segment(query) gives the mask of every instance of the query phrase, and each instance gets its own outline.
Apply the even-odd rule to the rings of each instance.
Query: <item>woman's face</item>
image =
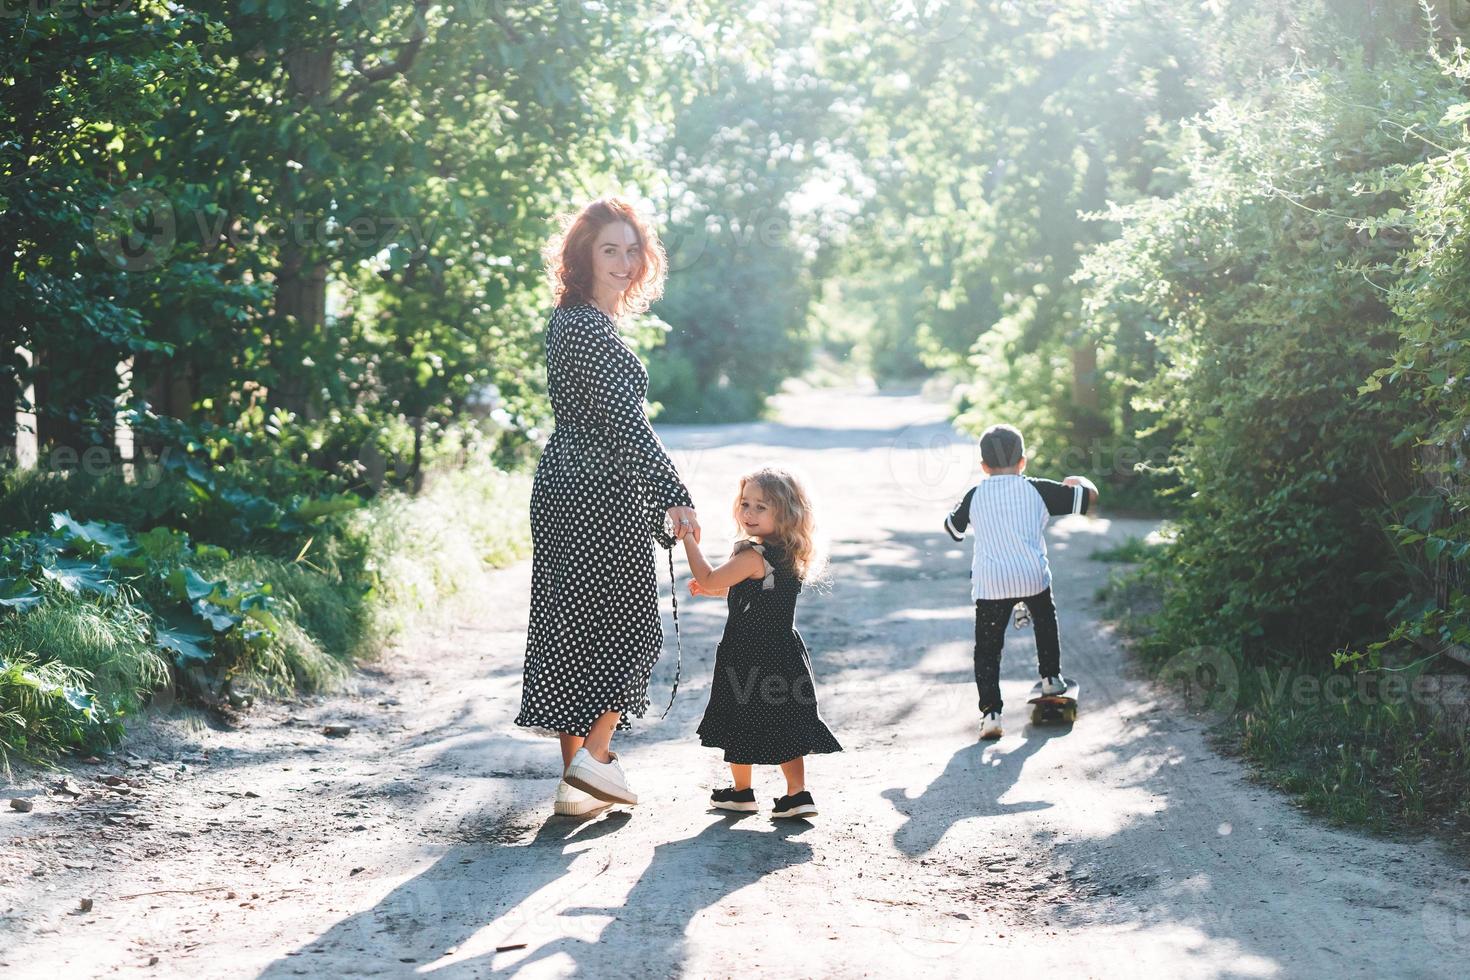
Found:
[[[639,265],[640,245],[636,230],[628,222],[616,221],[608,224],[599,232],[593,246],[593,275],[595,291],[600,295],[608,297],[619,297],[626,292]]]
[[[752,481],[748,481],[742,485],[739,502],[736,507],[736,517],[745,533],[750,537],[763,538],[776,532],[776,517],[775,510],[762,493],[759,485]]]

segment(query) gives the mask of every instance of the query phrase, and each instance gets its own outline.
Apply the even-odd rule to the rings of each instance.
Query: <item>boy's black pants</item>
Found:
[[[1056,613],[1050,587],[1037,594],[1027,597],[996,600],[982,599],[976,601],[974,671],[979,697],[980,713],[1001,712],[1003,707],[999,683],[999,671],[1005,633],[1016,602],[1025,602],[1031,614],[1036,642],[1039,675],[1043,677],[1060,674],[1060,651]]]

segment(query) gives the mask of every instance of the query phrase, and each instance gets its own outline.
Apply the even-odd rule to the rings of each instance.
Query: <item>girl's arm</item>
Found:
[[[747,579],[763,578],[765,573],[764,561],[760,553],[751,548],[742,549],[717,568],[712,567],[702,552],[692,533],[683,538],[688,562],[695,582],[698,586],[700,593],[712,595],[724,595],[730,586]]]

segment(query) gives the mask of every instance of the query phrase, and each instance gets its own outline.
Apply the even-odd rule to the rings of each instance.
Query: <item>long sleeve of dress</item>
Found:
[[[577,325],[573,356],[574,366],[594,412],[599,412],[616,444],[621,461],[643,486],[651,501],[664,509],[675,506],[693,506],[691,497],[668,453],[648,419],[644,408],[645,374],[635,355],[616,338],[607,326],[590,318]]]

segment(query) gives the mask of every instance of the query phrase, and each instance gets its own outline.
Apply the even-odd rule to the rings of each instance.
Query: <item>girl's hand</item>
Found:
[[[691,596],[695,596],[724,597],[727,591],[726,589],[707,589],[701,586],[698,581],[692,579],[689,584],[689,592]]]
[[[692,534],[696,544],[700,539],[700,528],[694,508],[681,506],[667,508],[667,515],[674,529],[674,535],[677,540],[683,540],[686,534]]]

